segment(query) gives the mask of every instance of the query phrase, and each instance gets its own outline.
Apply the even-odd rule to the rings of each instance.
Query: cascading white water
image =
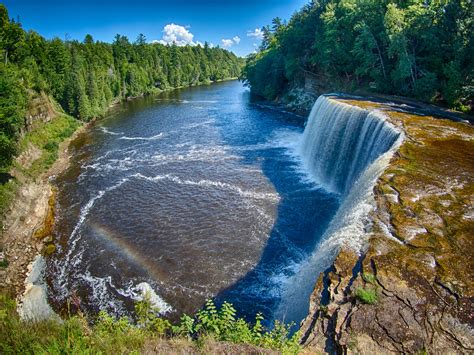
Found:
[[[309,117],[304,133],[300,152],[306,165],[316,180],[326,188],[341,195],[341,204],[337,212],[313,253],[299,267],[297,272],[283,285],[281,303],[276,317],[288,321],[299,321],[307,315],[310,296],[318,276],[331,265],[340,247],[344,245],[358,252],[364,248],[371,225],[370,213],[375,207],[373,188],[379,177],[387,166],[393,154],[403,139],[403,134],[387,121],[382,112],[365,110],[321,95],[314,105]]]
[[[304,132],[301,153],[308,169],[325,188],[333,192],[346,195],[367,166],[392,146],[399,136],[399,132],[394,129],[392,125],[388,124],[382,114],[376,111],[369,111],[337,101],[325,96],[320,96],[314,105],[308,119],[308,123]]]

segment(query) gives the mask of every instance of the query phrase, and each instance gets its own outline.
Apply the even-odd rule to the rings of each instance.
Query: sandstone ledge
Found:
[[[385,353],[389,352],[470,353],[474,350],[474,286],[474,254],[474,127],[468,124],[416,114],[385,103],[353,99],[335,98],[340,101],[367,109],[383,110],[390,122],[405,132],[405,140],[376,184],[374,191],[377,209],[372,215],[374,225],[367,248],[361,255],[349,250],[341,250],[331,269],[320,276],[311,297],[309,316],[302,322],[302,341],[309,352],[325,352]],[[376,294],[377,300],[371,304],[363,302],[363,298],[357,295],[361,290]]]

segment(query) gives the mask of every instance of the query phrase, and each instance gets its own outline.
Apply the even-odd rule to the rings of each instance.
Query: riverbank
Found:
[[[42,149],[43,139],[48,139],[46,132],[55,126],[62,126],[60,120],[67,120],[71,122],[78,122],[71,118],[66,118],[63,114],[59,114],[49,122],[42,124],[37,130],[33,131],[26,137],[28,148],[17,158],[12,174],[18,185],[17,191],[4,221],[4,229],[2,235],[2,250],[4,262],[7,266],[0,273],[0,292],[19,299],[24,292],[26,285],[25,280],[32,268],[32,264],[37,256],[54,252],[54,239],[50,232],[54,221],[54,189],[50,181],[51,178],[65,170],[68,165],[70,157],[68,147],[71,141],[75,139],[88,128],[91,123],[81,125],[77,123],[62,130],[58,127],[61,132],[57,136],[61,142],[55,146],[51,156],[44,157],[45,153]],[[55,163],[50,164],[53,158]]]
[[[474,230],[474,163],[474,127],[468,124],[414,113],[407,105],[402,107],[365,99],[333,97],[339,104],[356,106],[364,109],[382,111],[390,122],[405,133],[405,140],[374,187],[375,202],[377,207],[370,217],[373,228],[369,231],[370,241],[364,250],[342,249],[330,269],[320,275],[312,295],[309,315],[301,326],[305,346],[314,351],[332,349],[343,352],[372,353],[426,352],[430,353],[469,352],[474,347],[472,298],[474,294],[472,255],[473,248],[472,237]]]

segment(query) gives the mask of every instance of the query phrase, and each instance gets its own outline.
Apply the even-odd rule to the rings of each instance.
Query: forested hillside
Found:
[[[469,0],[449,0],[443,1],[421,0],[398,1],[394,0],[314,0],[292,16],[288,24],[276,17],[271,25],[263,28],[264,37],[259,52],[248,58],[243,75],[253,92],[268,99],[274,99],[296,87],[303,87],[310,78],[320,92],[338,90],[353,92],[372,92],[407,96],[429,102],[434,102],[462,111],[473,111],[474,82],[474,2]]]
[[[25,121],[25,114],[28,101],[34,93],[45,92],[53,97],[61,106],[65,112],[83,120],[87,120],[104,114],[109,105],[115,100],[147,94],[176,87],[196,85],[238,76],[243,61],[230,52],[220,48],[212,48],[207,45],[179,47],[175,45],[149,44],[142,34],[132,44],[126,36],[116,35],[112,44],[96,41],[88,34],[83,42],[72,40],[64,41],[58,38],[47,40],[34,31],[25,31],[20,23],[10,20],[6,7],[0,3],[0,168],[6,168],[15,154],[20,130]]]

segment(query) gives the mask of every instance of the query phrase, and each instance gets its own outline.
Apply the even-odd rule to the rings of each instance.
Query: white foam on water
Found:
[[[216,100],[182,100],[183,103],[218,103],[218,101]]]
[[[175,102],[188,104],[189,103],[216,103],[219,101],[215,100],[195,100],[177,99],[155,99],[155,101],[170,102]]]
[[[163,133],[159,133],[155,135],[148,137],[137,136],[133,137],[126,136],[122,136],[118,139],[125,140],[141,140],[150,141],[160,139],[165,135]]]
[[[100,126],[100,130],[104,133],[116,136],[124,134],[121,132],[115,132],[110,130],[106,127],[104,126]]]
[[[92,291],[89,295],[90,301],[100,309],[109,312],[122,315],[126,314],[125,307],[122,301],[113,296],[113,291],[124,297],[129,299],[134,302],[143,300],[148,296],[152,306],[158,310],[158,314],[164,315],[173,311],[173,307],[166,302],[160,297],[149,283],[145,282],[141,282],[137,284],[130,280],[124,287],[119,287],[114,284],[111,276],[102,277],[94,276],[88,270],[80,275],[79,278],[89,286]]]
[[[280,196],[276,193],[271,193],[257,192],[244,190],[239,187],[235,185],[223,182],[207,180],[208,179],[202,179],[198,181],[194,181],[180,178],[176,176],[171,174],[157,175],[153,177],[146,176],[140,173],[137,173],[131,176],[133,177],[146,180],[155,182],[165,180],[173,182],[177,184],[183,185],[198,186],[216,188],[224,190],[229,190],[235,192],[240,195],[244,197],[255,199],[268,200],[277,202],[280,200]]]
[[[68,240],[68,250],[64,258],[58,259],[56,261],[59,272],[55,281],[60,286],[59,288],[62,296],[66,295],[68,291],[66,286],[68,282],[68,275],[71,266],[77,265],[80,261],[83,253],[75,253],[77,243],[80,239],[80,234],[79,232],[95,203],[102,198],[105,194],[118,188],[130,180],[127,178],[123,178],[117,183],[103,190],[101,190],[95,195],[81,208],[78,220]]]
[[[180,128],[183,129],[192,129],[204,126],[208,126],[216,122],[214,119],[210,119],[205,121],[194,123],[189,124],[182,127]]]
[[[164,314],[172,312],[173,308],[160,297],[151,286],[148,282],[142,282],[130,289],[132,291],[134,300],[141,301],[145,299],[145,297],[149,297],[150,302],[153,307],[159,310],[158,314]]]
[[[91,291],[88,296],[90,301],[101,310],[102,310],[118,315],[123,315],[125,311],[123,303],[113,299],[110,294],[110,290],[114,289],[117,290],[117,289],[113,284],[111,276],[101,277],[93,276],[88,269],[77,277],[90,287]]]

